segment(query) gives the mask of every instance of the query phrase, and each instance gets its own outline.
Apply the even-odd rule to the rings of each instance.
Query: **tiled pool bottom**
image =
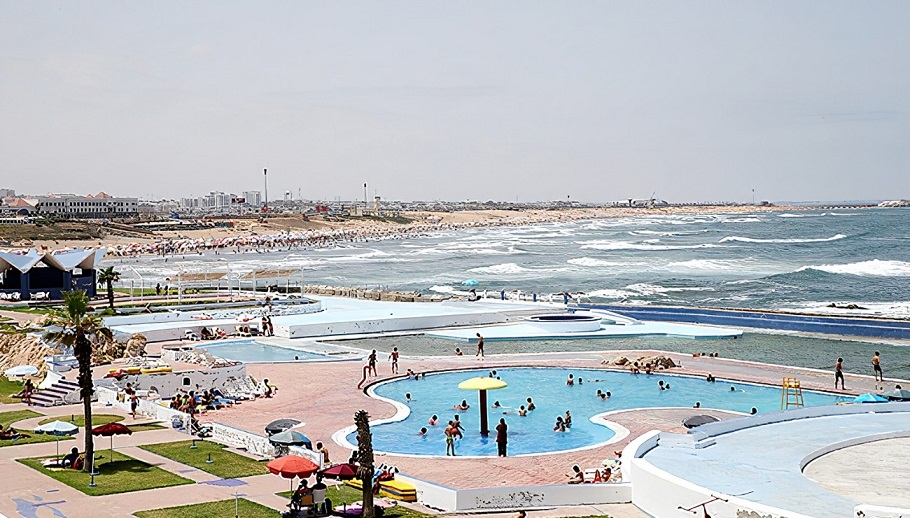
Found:
[[[197,349],[205,350],[214,356],[247,363],[254,363],[323,361],[332,360],[332,356],[293,348],[264,343],[253,340],[242,340],[238,341],[215,342],[197,345]]]
[[[478,456],[496,456],[495,427],[501,417],[508,421],[508,455],[531,454],[577,449],[607,442],[614,436],[613,431],[590,420],[592,416],[612,411],[640,408],[671,407],[691,408],[697,401],[704,407],[748,413],[753,406],[761,413],[779,410],[780,388],[725,382],[709,383],[699,378],[668,375],[636,375],[612,371],[557,368],[509,368],[497,370],[497,375],[509,385],[505,389],[488,391],[488,407],[498,400],[504,408],[488,409],[490,437],[482,437],[479,432],[478,393],[457,388],[458,383],[473,377],[490,375],[488,370],[463,371],[432,374],[421,380],[398,380],[376,386],[375,395],[406,403],[406,394],[411,394],[410,415],[402,421],[377,425],[372,428],[374,449],[381,452],[416,455],[444,456],[446,452],[444,432],[446,423],[457,413],[465,429],[465,437],[455,443],[457,455]],[[839,400],[836,396],[806,391],[804,395],[807,406],[834,404]],[[556,417],[565,415],[566,409],[571,412],[574,422],[569,432],[553,432]],[[525,417],[517,416],[517,410],[531,396],[537,408]],[[465,399],[472,408],[462,412],[452,408]],[[568,387],[565,382],[570,373],[583,384]],[[596,396],[597,389],[613,393],[605,402]],[[670,390],[660,391],[657,383],[661,380],[672,385]],[[429,425],[428,421],[434,413],[440,419],[436,426]],[[356,437],[352,433],[346,440],[356,445]],[[421,427],[429,429],[426,435],[417,435]]]

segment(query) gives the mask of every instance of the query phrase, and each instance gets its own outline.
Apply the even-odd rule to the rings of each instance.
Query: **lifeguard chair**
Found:
[[[782,384],[781,410],[785,410],[791,407],[804,407],[804,401],[800,381],[794,377],[784,377]]]

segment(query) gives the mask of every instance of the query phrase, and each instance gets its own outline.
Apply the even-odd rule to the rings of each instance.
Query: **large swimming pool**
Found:
[[[204,349],[214,356],[247,363],[258,363],[281,362],[324,360],[329,359],[326,355],[289,348],[266,344],[251,340],[219,342],[197,346],[198,349]]]
[[[510,455],[541,453],[586,447],[608,441],[615,434],[609,428],[590,422],[591,417],[605,412],[637,408],[670,407],[692,407],[697,401],[704,407],[748,413],[754,406],[760,413],[780,410],[780,388],[719,381],[711,384],[700,378],[668,375],[636,375],[613,371],[555,368],[510,368],[497,370],[497,375],[509,385],[505,388],[488,392],[488,406],[499,400],[503,409],[487,409],[491,431],[503,416],[508,423],[508,447]],[[465,429],[464,439],[455,442],[457,455],[496,456],[495,430],[487,439],[479,435],[478,392],[457,389],[459,382],[478,376],[487,376],[490,371],[475,370],[432,374],[421,380],[396,380],[375,387],[376,395],[406,403],[406,393],[411,394],[410,415],[401,421],[373,426],[373,449],[382,452],[422,455],[445,455],[444,428],[457,412]],[[804,392],[806,406],[817,406],[837,403],[839,396],[810,392]],[[562,416],[570,409],[574,425],[565,433],[553,432],[556,416]],[[514,411],[531,396],[537,409],[520,418]],[[452,408],[464,398],[472,407],[462,413]],[[566,380],[570,373],[584,381],[581,385],[567,386]],[[595,395],[598,389],[613,395],[604,402]],[[429,426],[428,421],[434,413],[440,418],[438,426]],[[658,385],[661,380],[672,385],[670,390],[660,391]],[[429,430],[426,436],[416,435],[422,426]],[[356,445],[356,434],[350,434],[347,440]]]

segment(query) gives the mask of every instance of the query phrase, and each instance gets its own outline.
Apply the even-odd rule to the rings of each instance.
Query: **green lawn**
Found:
[[[0,447],[45,442],[51,442],[56,440],[55,436],[44,434],[38,434],[31,430],[16,429],[26,436],[17,440],[0,440]],[[11,424],[26,419],[43,416],[43,414],[30,410],[19,410],[15,411],[4,412],[0,413],[0,424],[2,424],[4,430],[8,429]],[[60,440],[69,440],[73,437],[61,437]]]
[[[85,427],[84,414],[72,414],[69,417],[65,416],[53,417],[42,420],[39,424],[43,424],[57,420],[74,423],[77,427]],[[93,414],[92,419],[93,427],[95,427],[112,422],[121,422],[125,420],[124,416],[109,414]],[[156,423],[138,424],[133,425],[124,422],[123,424],[129,427],[133,432],[137,432],[151,430],[164,429],[165,427]]]
[[[143,449],[170,459],[196,468],[222,478],[238,478],[269,473],[264,463],[229,451],[222,445],[213,442],[196,440],[197,449],[190,449],[192,441],[184,441],[154,444],[139,446]],[[210,454],[212,463],[207,463]]]
[[[96,468],[100,473],[95,479],[96,487],[88,487],[91,477],[87,472],[68,469],[51,471],[41,467],[41,461],[48,457],[18,459],[19,462],[91,496],[105,495],[187,484],[192,484],[190,480],[114,451],[114,462],[109,462],[110,450],[99,449],[96,453]]]
[[[9,404],[22,402],[19,398],[12,398],[11,395],[19,393],[22,389],[23,383],[16,381],[12,381],[5,377],[0,376],[0,403]]]
[[[231,517],[235,516],[235,499],[227,500],[144,511],[136,512],[134,516],[141,518],[200,518]],[[242,498],[237,500],[237,511],[240,518],[275,518],[281,515],[278,511]]]
[[[358,489],[345,485],[343,490],[338,488],[342,486],[329,485],[327,489],[326,496],[331,501],[334,506],[345,504],[351,504],[362,500],[362,491]],[[384,516],[392,518],[427,518],[433,516],[402,506],[394,506],[386,509]],[[277,495],[286,498],[290,501],[293,492],[289,491],[277,493]]]

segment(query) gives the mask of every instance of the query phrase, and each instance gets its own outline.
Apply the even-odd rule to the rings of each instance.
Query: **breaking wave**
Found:
[[[835,234],[837,235],[827,238],[806,238],[802,239],[798,238],[768,239],[763,239],[734,236],[723,237],[719,242],[721,243],[730,242],[761,243],[774,243],[778,244],[797,243],[829,242],[847,238],[847,236],[843,234]]]
[[[910,262],[891,260],[881,260],[875,259],[873,260],[842,264],[811,265],[802,267],[797,270],[799,272],[809,270],[814,270],[837,274],[842,274],[862,276],[897,277],[906,277],[910,276]]]

